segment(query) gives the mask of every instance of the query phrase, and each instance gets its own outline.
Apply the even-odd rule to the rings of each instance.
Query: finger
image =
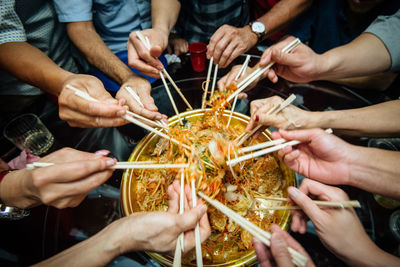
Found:
[[[267,48],[269,49],[266,49],[261,57],[259,64],[260,67],[262,68],[268,65],[271,61],[271,48]]]
[[[167,193],[168,191],[168,211],[169,213],[173,213],[175,214],[179,212],[179,196],[175,190],[174,187],[173,183],[172,185],[168,186]],[[175,184],[175,181],[174,182]]]
[[[231,56],[236,48],[237,48],[238,44],[237,42],[233,41],[231,41],[222,53],[220,60],[219,59],[219,64],[221,68],[225,68],[228,64],[227,65],[227,61]]]
[[[132,38],[131,39],[136,49],[138,55],[140,59],[144,60],[146,63],[159,71],[162,70],[163,66],[161,62],[156,58],[161,55],[161,48],[158,46],[151,47],[150,51],[147,48],[136,36]]]
[[[306,195],[301,191],[298,189],[294,187],[289,187],[288,191],[290,199],[295,203],[301,207],[301,208],[308,217],[312,220],[316,220],[322,216],[324,216],[324,214],[322,210]]]
[[[41,178],[41,182],[46,184],[51,183],[66,183],[85,178],[89,175],[96,172],[100,172],[116,164],[116,160],[109,158],[103,157],[105,158],[80,161],[76,161],[67,163],[60,163],[50,166],[38,169],[34,169],[33,172],[38,172]]]
[[[239,45],[238,43],[234,50],[229,57],[226,62],[222,67],[223,68],[227,67],[230,63],[244,52],[246,51],[239,48],[238,49]]]
[[[310,194],[317,197],[317,199],[327,201],[345,201],[349,199],[347,194],[342,190],[336,187],[326,185],[316,181],[306,178],[304,178],[300,186],[299,190],[305,194]]]
[[[290,254],[288,250],[288,246],[286,242],[284,237],[282,236],[280,232],[276,231],[272,233],[271,240],[271,246],[270,244],[271,253],[275,261],[277,266],[294,266],[291,260],[291,258]]]
[[[218,79],[217,86],[220,92],[221,91],[225,91],[226,89],[227,83],[226,85],[227,75],[226,75],[223,77],[219,80]]]
[[[248,97],[249,96],[245,93],[241,93],[238,95],[238,99],[247,99]]]
[[[253,238],[252,241],[258,261],[260,267],[272,267],[271,260],[271,256],[269,248],[261,242],[255,238]]]
[[[223,37],[225,33],[224,26],[223,24],[217,31],[216,31],[210,39],[210,41],[207,47],[207,58],[209,59],[213,56],[216,49],[216,46]],[[215,61],[215,58],[214,59]]]
[[[219,64],[220,61],[223,53],[225,50],[229,45],[231,41],[230,37],[228,35],[224,35],[222,39],[221,38],[215,46],[215,49],[213,53],[214,61],[215,64]]]
[[[308,129],[306,130],[290,130],[292,131],[279,130],[281,136],[287,140],[298,140],[303,143],[307,143],[312,141],[312,140],[318,136],[326,134],[323,130],[319,129]]]
[[[61,119],[67,121],[70,126],[75,127],[81,127],[90,128],[88,127],[97,128],[104,128],[121,126],[130,123],[122,118],[118,116],[118,117],[111,118],[92,116],[85,115],[79,112],[74,111],[70,110],[66,111],[60,111],[59,115]]]
[[[306,251],[301,245],[301,244],[296,241],[290,234],[282,229],[277,225],[273,224],[270,229],[273,234],[279,234],[279,236],[283,238],[286,244],[286,251],[288,247],[290,247],[299,252],[305,256],[311,261],[310,257]],[[285,265],[281,265],[277,264],[280,266],[287,266]],[[272,240],[271,244],[273,242]],[[271,249],[272,251],[272,246]]]
[[[162,55],[162,48],[159,46],[157,45],[150,48],[149,54],[151,57],[152,62],[154,59],[154,65],[152,64],[150,64],[156,67],[160,72],[164,67],[162,63],[158,58],[159,57]]]
[[[181,217],[179,218],[177,223],[179,228],[180,228],[180,232],[183,232],[194,229],[196,225],[204,214],[206,213],[207,209],[208,208],[204,205],[200,205],[193,208],[188,211],[184,211],[186,212],[178,217]]]
[[[150,111],[158,111],[158,110],[157,106],[156,106],[153,98],[151,97],[150,92],[151,91],[143,90],[138,90],[137,93],[139,96],[145,108]]]

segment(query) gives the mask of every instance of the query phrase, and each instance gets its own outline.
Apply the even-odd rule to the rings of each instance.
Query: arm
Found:
[[[116,163],[114,159],[103,157],[110,152],[102,150],[94,154],[92,153],[83,152],[68,148],[65,148],[48,155],[39,161],[57,163],[57,166],[52,166],[30,170],[25,169],[14,171],[6,175],[0,185],[0,199],[7,205],[22,208],[29,208],[43,204],[59,208],[74,207],[80,204],[86,196],[89,191],[102,184],[112,175],[113,169],[108,168]]]
[[[258,124],[268,127],[272,126],[279,129],[289,129],[332,128],[337,132],[343,134],[361,136],[373,136],[386,137],[397,136],[400,131],[400,100],[395,100],[356,109],[341,110],[317,112],[306,111],[291,104],[277,114],[267,115],[268,111],[277,105],[281,104],[285,100],[278,96],[274,96],[269,98],[252,101],[250,111],[251,115],[251,119],[246,130],[250,131]]]
[[[183,232],[185,233],[185,253],[194,248],[194,229],[199,222],[200,236],[201,242],[205,241],[211,233],[206,212],[206,206],[200,203],[194,208],[189,208],[188,203],[185,203],[185,212],[181,215],[178,214],[179,201],[179,183],[175,183],[168,188],[169,202],[169,208],[168,212],[138,212],[118,220],[113,223],[91,238],[80,243],[58,254],[53,257],[38,264],[38,266],[103,266],[119,255],[132,251],[145,250],[170,253],[175,249],[177,237]],[[189,187],[185,194],[188,200],[190,192]]]
[[[324,245],[334,254],[350,266],[396,266],[400,264],[400,259],[380,249],[373,243],[365,232],[353,208],[339,209],[330,209],[332,208],[323,209],[319,208],[308,196],[309,195],[324,201],[347,201],[348,197],[345,192],[340,189],[322,184],[308,179],[304,179],[299,189],[292,187],[288,189],[289,195],[293,202],[301,207],[305,215],[298,211],[293,212],[293,220],[291,228],[294,232],[304,233],[306,230],[305,214],[313,223],[319,237]]]
[[[176,22],[180,11],[180,2],[177,0],[152,0],[152,29],[149,29],[141,31],[143,35],[148,37],[151,45],[150,52],[136,36],[135,32],[133,32],[129,35],[129,39],[127,43],[128,55],[128,60],[129,66],[137,69],[142,73],[151,77],[159,78],[159,73],[163,68],[162,63],[157,59],[167,47],[169,34]]]
[[[367,148],[348,144],[339,138],[331,134],[326,133],[319,129],[313,129],[309,130],[281,131],[272,133],[274,138],[284,138],[287,140],[298,140],[303,142],[295,147],[287,147],[279,151],[278,155],[285,163],[291,169],[309,178],[326,184],[343,185],[349,185],[360,188],[369,192],[376,193],[391,197],[396,199],[400,199],[400,182],[399,184],[400,171],[398,167],[400,163],[400,152],[390,151],[373,148]]]

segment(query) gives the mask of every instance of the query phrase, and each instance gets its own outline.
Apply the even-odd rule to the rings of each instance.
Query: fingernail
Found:
[[[115,165],[116,161],[117,160],[111,159],[110,159],[106,161],[106,165],[109,167]]]
[[[296,199],[299,194],[299,190],[296,188],[291,186],[291,187],[288,188],[288,192],[291,198]]]
[[[110,153],[110,151],[103,149],[104,150],[99,150],[94,153],[95,155],[99,155],[106,156]]]
[[[256,243],[260,243],[260,240],[256,239],[258,238],[253,237],[252,240],[252,244],[254,245]]]
[[[281,236],[277,233],[272,233],[271,239],[272,243],[278,244],[282,244],[284,241]]]
[[[127,103],[126,99],[122,98],[123,99],[120,99],[118,103],[119,103],[120,107],[121,106],[125,105],[126,101]]]
[[[258,122],[259,120],[259,116],[257,114],[255,117],[255,121]]]
[[[157,120],[161,120],[162,118],[162,116],[161,115],[157,115],[156,118]]]
[[[127,110],[123,109],[121,111],[120,109],[117,113],[116,112],[117,116],[122,116],[127,112],[125,111]]]

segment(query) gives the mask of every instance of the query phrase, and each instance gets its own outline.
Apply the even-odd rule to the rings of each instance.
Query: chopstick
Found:
[[[211,57],[209,63],[208,71],[207,73],[206,84],[205,89],[203,95],[201,109],[203,109],[205,108],[205,104],[207,97],[209,84],[211,76],[212,69],[213,63],[213,57]]]
[[[116,164],[110,167],[110,168],[115,169],[153,169],[172,168],[186,168],[190,165],[188,164],[159,164],[135,162],[117,162]],[[51,166],[57,165],[55,163],[43,162],[33,162],[35,163],[28,164],[27,163],[26,168],[31,170],[32,169]]]
[[[269,110],[266,115],[278,114],[278,113],[292,103],[296,98],[297,97],[293,94],[291,94],[287,99],[278,105]],[[263,125],[260,124],[251,131],[249,133],[245,133],[240,139],[237,143],[238,146],[242,145],[246,140],[260,129]],[[239,137],[235,139],[235,141],[240,138]]]
[[[188,107],[191,111],[192,110],[194,109],[192,107],[176,84],[165,68],[163,68],[162,72],[164,73],[167,78],[171,83],[182,99]],[[142,35],[140,31],[135,31],[136,35],[139,39],[145,46],[149,51],[151,49],[151,45],[149,40],[146,35],[146,38]],[[162,74],[160,70],[160,72],[160,77]],[[169,90],[168,88],[167,90]]]
[[[184,250],[184,233],[181,233],[178,238],[176,245],[173,263],[173,267],[180,267],[181,265],[181,261],[182,253]],[[181,171],[180,184],[180,203],[179,214],[183,214],[184,210],[184,200],[185,196],[184,189],[184,173],[185,172]]]
[[[263,74],[266,71],[270,68],[276,63],[272,61],[267,66],[263,68],[259,68],[254,71],[242,81],[238,84],[238,88],[233,94],[228,97],[227,102],[230,102],[234,97],[240,93]],[[289,53],[302,42],[297,38],[294,40],[285,47],[282,49],[282,53]]]
[[[284,148],[287,146],[292,146],[300,144],[301,142],[297,140],[293,140],[285,143],[280,143],[282,142],[281,139],[277,139],[281,141],[277,141],[275,142],[278,143],[278,144],[268,148],[257,151],[253,153],[253,152],[250,153],[234,159],[232,160],[228,160],[226,163],[228,166],[237,164],[237,163],[250,159],[254,158],[273,152]],[[332,129],[328,128],[330,129],[325,130],[325,132],[330,133],[332,133]],[[271,141],[267,143],[274,142],[272,141]],[[285,141],[287,140],[282,139]],[[251,148],[254,149],[254,148],[255,147]]]
[[[144,107],[144,106],[139,96],[131,87],[127,86],[125,88],[128,92],[138,103],[143,109]],[[163,127],[168,127],[168,125],[162,120],[160,120],[156,122],[160,127],[165,128]]]
[[[180,116],[179,112],[177,108],[174,100],[169,89],[168,84],[167,84],[165,79],[162,73],[160,71],[160,76],[166,90],[168,96],[175,112],[181,125],[183,125],[183,122]]]
[[[152,132],[157,135],[167,139],[174,143],[183,147],[191,151],[193,149],[187,145],[180,142],[172,137],[171,137],[167,135],[136,119],[127,115],[124,115],[121,117],[128,121],[149,131]],[[80,90],[69,85],[65,86],[74,91],[76,95],[81,97],[89,101],[95,102],[99,102],[98,100],[92,97],[88,94]]]
[[[356,200],[342,201],[336,202],[338,201],[327,201],[313,200],[314,203],[321,208],[348,208],[352,207],[356,208],[360,208],[361,206],[360,202]],[[264,209],[267,210],[295,210],[302,209],[297,205],[293,205],[291,206],[278,206],[266,207],[258,208],[262,210]],[[267,197],[259,195],[256,197],[256,201],[263,203],[259,200],[281,201],[284,202],[288,202],[292,201],[288,198],[274,197]]]
[[[217,79],[218,68],[218,64],[215,65],[213,80],[211,90],[210,96],[210,100],[211,102],[214,93],[216,81]]]
[[[196,259],[196,265],[202,267],[203,265],[202,257],[201,242],[199,228],[199,223],[197,223],[195,229],[195,241]],[[197,198],[195,185],[195,181],[193,178],[191,182],[192,198],[192,207],[196,207],[197,203]]]
[[[247,55],[243,65],[242,66],[240,70],[235,78],[235,82],[236,81],[240,78],[241,75],[245,73],[248,66],[249,60],[250,62],[251,55]]]
[[[271,235],[269,232],[265,231],[244,218],[235,212],[218,201],[210,198],[201,192],[197,194],[221,212],[225,214],[225,215],[251,234],[266,245],[270,247],[270,241]],[[292,261],[295,265],[302,266],[306,266],[307,258],[303,255],[290,247],[288,247],[288,250],[291,255]]]

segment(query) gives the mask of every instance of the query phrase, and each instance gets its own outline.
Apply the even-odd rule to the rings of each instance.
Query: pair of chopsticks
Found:
[[[238,88],[233,94],[228,97],[227,102],[230,102],[236,96],[242,92],[244,90],[252,83],[256,80],[266,71],[272,67],[275,63],[275,62],[271,61],[267,66],[263,68],[259,67],[248,76],[242,81],[238,84]],[[290,53],[294,48],[298,46],[301,42],[297,37],[295,40],[282,49],[282,53]]]
[[[182,252],[184,252],[184,233],[181,233],[178,238],[176,245],[173,263],[173,267],[179,267],[181,266],[181,262]],[[181,171],[180,184],[180,203],[179,214],[183,214],[184,212],[184,202],[185,198],[184,187],[184,176],[185,176],[183,171]]]
[[[251,56],[249,55],[247,55],[243,65],[242,66],[237,75],[235,78],[235,81],[237,81],[240,77],[242,75],[246,72]],[[226,127],[229,127],[229,125],[231,121],[232,116],[237,102],[238,96],[239,95],[236,95],[233,101],[233,102],[230,113],[228,121]]]
[[[243,161],[261,156],[269,153],[277,151],[286,147],[287,146],[294,146],[300,144],[301,142],[297,140],[294,140],[287,142],[287,140],[283,138],[282,138],[271,141],[269,141],[248,147],[240,149],[239,152],[251,152],[247,154],[236,158],[232,160],[229,160],[225,163],[229,166],[232,166],[237,164],[238,163]],[[325,130],[325,132],[330,133],[332,133],[332,128],[331,130],[330,128]],[[253,153],[252,151],[256,151],[255,150],[259,150],[257,151]],[[264,148],[266,149],[261,149]]]
[[[160,76],[165,88],[166,88],[167,93],[175,112],[181,124],[183,124],[181,117],[180,117],[178,109],[177,109],[175,101],[174,101],[170,91],[167,83],[164,77],[164,75],[165,75],[185,103],[191,111],[193,109],[192,107],[174,81],[165,68],[163,68],[163,70],[159,72]],[[151,49],[151,45],[149,40],[148,38],[143,36],[140,31],[135,31],[136,35],[146,48],[149,50]]]
[[[128,92],[138,103],[143,109],[144,107],[144,106],[139,96],[131,87],[127,86],[125,88]],[[160,126],[158,127],[164,128],[169,126],[162,120],[160,120],[155,122]]]
[[[205,109],[205,106],[207,98],[208,91],[211,75],[213,63],[213,57],[210,58],[209,66],[207,74],[206,84],[204,93],[203,93],[201,109]],[[210,96],[210,101],[212,98],[213,94],[215,90],[215,86],[217,77],[218,69],[218,64],[215,65],[215,66],[212,85]]]
[[[147,161],[142,162],[138,161],[140,162],[118,162],[114,165],[109,168],[116,169],[151,169],[172,168],[176,168],[180,169],[182,168],[186,168],[190,165],[188,164],[156,164],[152,161],[153,162],[145,162]],[[28,164],[27,163],[26,168],[31,170],[32,169],[51,166],[57,165],[55,163],[43,162],[33,162],[35,163]]]
[[[273,115],[277,114],[281,111],[286,107],[292,103],[296,98],[297,97],[293,94],[291,94],[285,101],[274,107],[270,110],[268,111],[266,115]],[[251,131],[248,133],[243,133],[235,139],[236,144],[239,146],[243,144],[246,140],[260,129],[263,125],[260,124]]]
[[[191,151],[193,149],[187,145],[180,142],[172,137],[165,134],[145,123],[144,123],[140,120],[133,118],[138,116],[142,117],[139,119],[146,121],[146,120],[150,122],[155,123],[154,122],[146,118],[134,113],[130,112],[128,112],[129,115],[133,115],[132,116],[124,115],[121,117],[128,121],[153,133],[170,141],[187,149]],[[94,102],[100,102],[100,101],[92,97],[87,93],[80,90],[70,85],[66,85],[66,89],[67,88],[74,91],[76,95],[86,100]],[[159,127],[158,124],[157,127]],[[136,114],[134,115],[131,114]]]
[[[325,201],[313,200],[313,201],[318,207],[323,208],[343,208],[341,209],[353,207],[356,208],[360,208],[361,204],[356,200],[342,201],[338,202],[334,201]],[[274,197],[268,197],[260,195],[255,196],[255,200],[261,204],[265,204],[264,201],[266,200],[273,201],[290,202],[290,198]],[[259,210],[297,210],[302,209],[297,205],[293,205],[291,206],[274,206],[260,207]]]
[[[244,218],[235,212],[218,201],[210,198],[201,192],[197,194],[221,212],[225,214],[225,215],[251,234],[266,245],[270,246],[271,233],[265,231]],[[307,261],[307,257],[288,246],[288,250],[291,255],[293,263],[298,266],[306,266]]]

